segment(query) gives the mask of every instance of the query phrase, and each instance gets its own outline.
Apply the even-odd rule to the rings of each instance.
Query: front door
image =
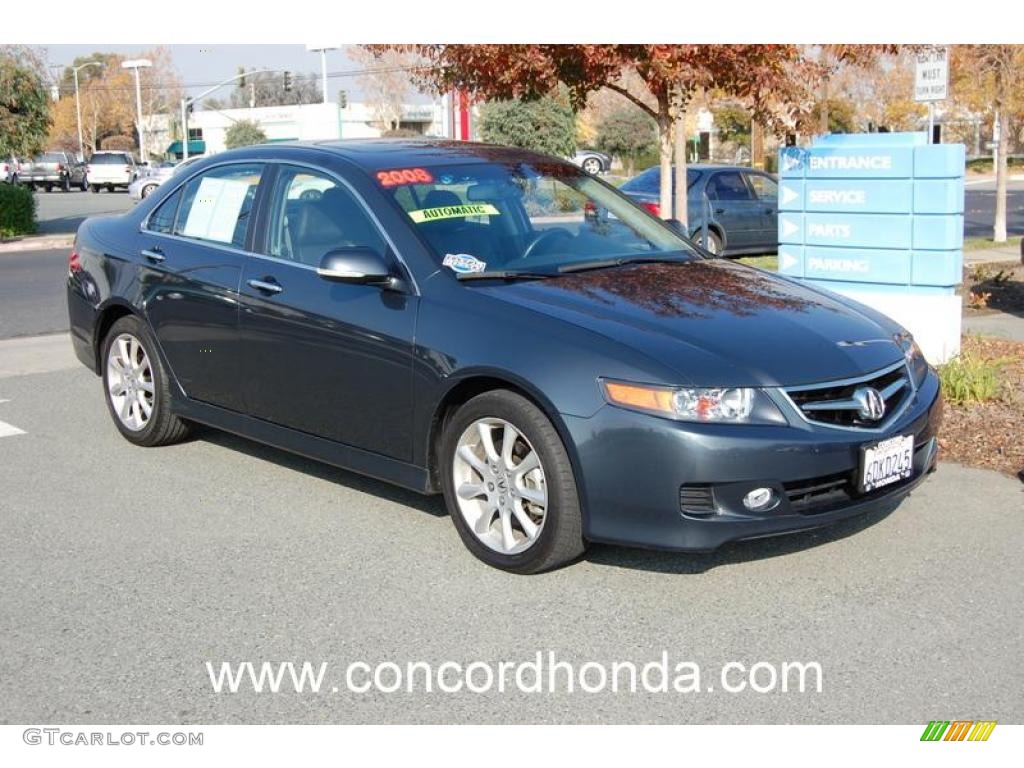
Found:
[[[778,244],[778,183],[765,173],[749,172],[747,177],[756,199],[759,204],[760,226],[759,234],[755,244],[759,247],[763,247],[765,251],[776,251]]]
[[[306,168],[280,165],[267,206],[264,254],[250,257],[243,272],[240,323],[245,361],[245,396],[251,416],[400,460],[412,460],[412,352],[417,305],[415,296],[371,286],[331,282],[320,277],[315,270],[326,252],[346,246],[367,246],[387,255],[389,246],[359,199],[338,178]]]
[[[741,171],[715,171],[709,179],[706,186],[706,194],[709,200],[712,219],[720,224],[725,233],[725,248],[730,251],[749,248],[757,242],[761,228],[761,216],[759,206],[741,173]]]

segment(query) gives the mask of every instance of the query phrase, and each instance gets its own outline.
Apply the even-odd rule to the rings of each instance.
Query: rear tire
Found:
[[[703,247],[709,252],[717,256],[722,255],[723,245],[721,238],[714,230],[708,229],[707,244],[703,245],[702,231],[698,229],[694,236],[695,241]]]
[[[117,320],[110,329],[103,343],[101,360],[105,398],[111,417],[122,436],[135,445],[151,447],[171,444],[183,440],[190,432],[190,424],[171,413],[170,379],[156,351],[156,344],[147,326],[137,317],[130,315]]]
[[[100,189],[99,185],[93,184],[91,186],[91,190],[94,194],[98,194],[100,190]]]
[[[70,192],[71,188],[70,177],[66,176],[62,180],[61,187],[62,191],[66,193]]]
[[[589,157],[582,162],[582,169],[586,172],[592,175],[598,175],[602,169],[602,164],[597,158]]]
[[[89,185],[86,178],[84,176],[79,186],[81,191],[84,192],[88,191]]]
[[[158,186],[153,184],[149,184],[144,186],[143,186],[140,192],[141,198],[144,199],[150,195]]]
[[[46,183],[45,186],[45,190],[47,193],[51,193],[53,189],[53,184],[51,183]]]
[[[559,567],[577,558],[585,551],[580,504],[575,478],[565,447],[551,422],[538,407],[521,395],[507,390],[492,390],[469,400],[451,417],[441,438],[440,455],[441,483],[447,507],[464,545],[481,561],[496,568],[519,574],[533,574]],[[485,444],[483,432],[490,436]]]

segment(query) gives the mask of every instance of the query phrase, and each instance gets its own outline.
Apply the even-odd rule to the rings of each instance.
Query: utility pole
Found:
[[[78,73],[80,69],[86,68],[92,66],[101,66],[101,62],[95,61],[91,61],[82,64],[76,67],[72,67],[74,80],[77,130],[78,144],[78,154],[80,159],[84,161],[84,151],[82,131],[79,89],[79,80]]]
[[[152,62],[147,59],[135,59],[123,61],[120,66],[125,69],[133,69],[135,77],[137,115],[138,125],[138,131],[140,150],[140,158],[143,163],[147,162],[147,158],[145,136],[145,131],[143,121],[140,76],[139,72],[140,68],[148,68],[152,66]]]
[[[307,44],[307,52],[320,52],[322,80],[322,104],[328,104],[327,60],[326,53],[329,50],[336,50],[339,46],[333,45]]]

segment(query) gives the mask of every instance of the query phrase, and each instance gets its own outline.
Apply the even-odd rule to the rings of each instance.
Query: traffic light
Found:
[[[238,68],[238,73],[239,77],[238,82],[238,87],[244,89],[246,85],[245,68],[240,66]]]
[[[338,94],[338,99],[339,107],[343,109],[347,107],[348,103],[347,94],[347,90],[340,90]]]
[[[283,76],[283,87],[285,92],[291,91],[293,86],[293,73],[290,71],[284,71]]]

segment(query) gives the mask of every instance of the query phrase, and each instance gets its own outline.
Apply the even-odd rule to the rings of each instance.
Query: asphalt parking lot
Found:
[[[942,717],[1024,722],[1023,585],[1024,485],[1011,477],[946,464],[902,505],[825,531],[737,544],[710,555],[678,555],[600,546],[574,566],[537,577],[517,577],[489,569],[466,553],[441,503],[209,429],[169,449],[139,449],[121,439],[106,413],[99,380],[74,360],[65,336],[44,333],[63,312],[63,294],[36,282],[40,319],[18,318],[26,306],[0,300],[0,327],[21,329],[0,343],[0,708],[0,722],[135,723],[611,722],[736,723],[923,723]],[[657,660],[664,649],[674,661],[696,661],[709,685],[726,662],[819,662],[823,671],[823,692],[728,693],[717,687],[697,693],[350,693],[213,693],[205,662],[330,661],[335,681],[349,662],[525,661],[550,650],[571,663]],[[16,254],[0,254],[0,285],[12,296],[28,290]]]
[[[102,191],[98,193],[84,192],[76,190],[67,193],[36,191],[38,228],[39,233],[46,235],[74,233],[85,218],[95,215],[118,214],[131,209],[136,204],[130,198],[126,191],[118,190],[114,192]]]

